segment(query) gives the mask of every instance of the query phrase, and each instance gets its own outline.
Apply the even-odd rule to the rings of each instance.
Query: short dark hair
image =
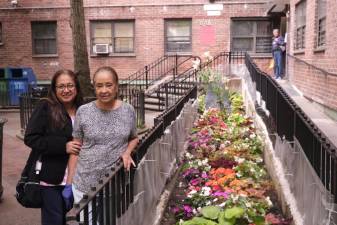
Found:
[[[119,81],[119,80],[117,72],[111,67],[107,66],[103,66],[103,67],[98,68],[95,72],[93,76],[93,83],[95,83],[95,78],[98,73],[103,72],[107,72],[111,74],[113,79],[117,85]]]

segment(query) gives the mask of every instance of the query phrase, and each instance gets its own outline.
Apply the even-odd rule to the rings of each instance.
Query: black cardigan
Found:
[[[66,169],[69,156],[66,152],[66,143],[72,140],[72,124],[71,119],[68,115],[64,109],[64,111],[68,119],[66,125],[61,129],[56,129],[51,127],[51,114],[49,105],[46,101],[42,101],[34,110],[28,123],[24,139],[24,143],[32,149],[33,159],[41,155],[42,157],[42,168],[40,172],[40,180],[52,184],[59,184],[62,182]]]

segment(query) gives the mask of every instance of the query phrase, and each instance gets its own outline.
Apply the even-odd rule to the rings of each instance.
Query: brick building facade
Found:
[[[107,0],[93,1],[84,0],[87,39],[90,67],[92,72],[100,66],[107,65],[114,67],[122,79],[165,54],[174,54],[201,55],[206,51],[210,51],[213,55],[221,51],[247,50],[252,52],[258,57],[257,62],[265,71],[271,56],[270,51],[271,32],[272,28],[281,28],[282,34],[288,33],[287,67],[286,74],[291,82],[307,97],[321,104],[326,105],[333,109],[337,109],[337,79],[335,75],[337,71],[337,55],[334,51],[337,47],[337,36],[334,32],[337,22],[337,17],[335,11],[337,5],[336,1],[328,0],[252,0],[248,1],[230,0],[214,0],[211,6],[209,0],[164,0],[160,1],[146,0],[116,0],[112,2]],[[18,0],[16,5],[12,5],[10,0],[0,0],[0,67],[32,67],[40,81],[49,80],[53,73],[60,68],[73,68],[72,37],[71,37],[69,0],[52,1],[48,0],[32,0],[26,1]],[[108,51],[108,54],[95,54],[96,51]],[[284,11],[289,11],[288,18],[285,17]],[[283,7],[290,2],[288,9]],[[306,65],[311,63],[314,67]],[[322,7],[322,2],[327,2]]]
[[[308,98],[316,102],[337,111],[337,55],[336,51],[337,47],[337,36],[336,32],[337,24],[337,16],[336,12],[337,6],[337,2],[332,0],[291,0],[290,5],[288,47],[289,56],[287,57],[288,61],[288,75],[291,82]]]
[[[236,42],[236,49],[251,49],[268,52],[264,55],[270,56],[269,50],[263,50],[263,44],[269,47],[270,31],[274,25],[271,21],[267,12],[270,5],[265,1],[258,0],[250,1],[239,1],[231,0],[214,2],[221,5],[212,9],[213,6],[207,6],[210,0],[165,0],[161,1],[141,0],[90,1],[84,0],[88,49],[91,72],[103,65],[114,66],[122,79],[163,55],[178,51],[179,54],[202,55],[206,50],[214,54],[221,51],[230,51],[232,43]],[[0,0],[1,41],[0,50],[0,67],[10,67],[24,66],[32,67],[40,80],[48,80],[58,68],[73,68],[73,60],[71,30],[69,23],[70,12],[68,0],[53,1],[47,0],[40,1],[34,0],[25,1],[19,0],[17,6],[12,6],[8,0]],[[245,25],[248,30],[253,27],[252,31],[238,30],[236,40],[231,42],[231,24],[237,19],[247,18],[242,22],[237,22]],[[96,49],[93,44],[109,43],[109,54],[95,54]],[[260,50],[254,48],[260,40]],[[256,37],[262,32],[267,37]],[[241,34],[250,36],[241,38]],[[100,50],[106,46],[98,46]]]

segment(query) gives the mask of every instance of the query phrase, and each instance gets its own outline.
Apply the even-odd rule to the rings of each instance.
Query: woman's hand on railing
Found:
[[[136,167],[135,163],[132,158],[131,155],[132,154],[128,151],[125,151],[122,155],[121,157],[123,162],[124,167],[128,172],[130,169],[132,164],[135,168]]]

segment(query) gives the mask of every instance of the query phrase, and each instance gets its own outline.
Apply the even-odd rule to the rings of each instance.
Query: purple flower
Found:
[[[227,192],[217,191],[211,194],[216,197],[222,197],[226,199],[228,198],[228,193]]]
[[[171,208],[172,213],[176,214],[180,212],[181,209],[177,206],[175,206]]]
[[[183,207],[185,214],[192,213],[193,211],[192,207],[188,205],[184,205]]]
[[[208,176],[206,172],[204,170],[201,175],[201,177],[205,179],[209,177]]]
[[[198,178],[194,178],[196,179],[192,179],[190,182],[191,185],[195,186],[199,184],[200,183],[200,179]]]

